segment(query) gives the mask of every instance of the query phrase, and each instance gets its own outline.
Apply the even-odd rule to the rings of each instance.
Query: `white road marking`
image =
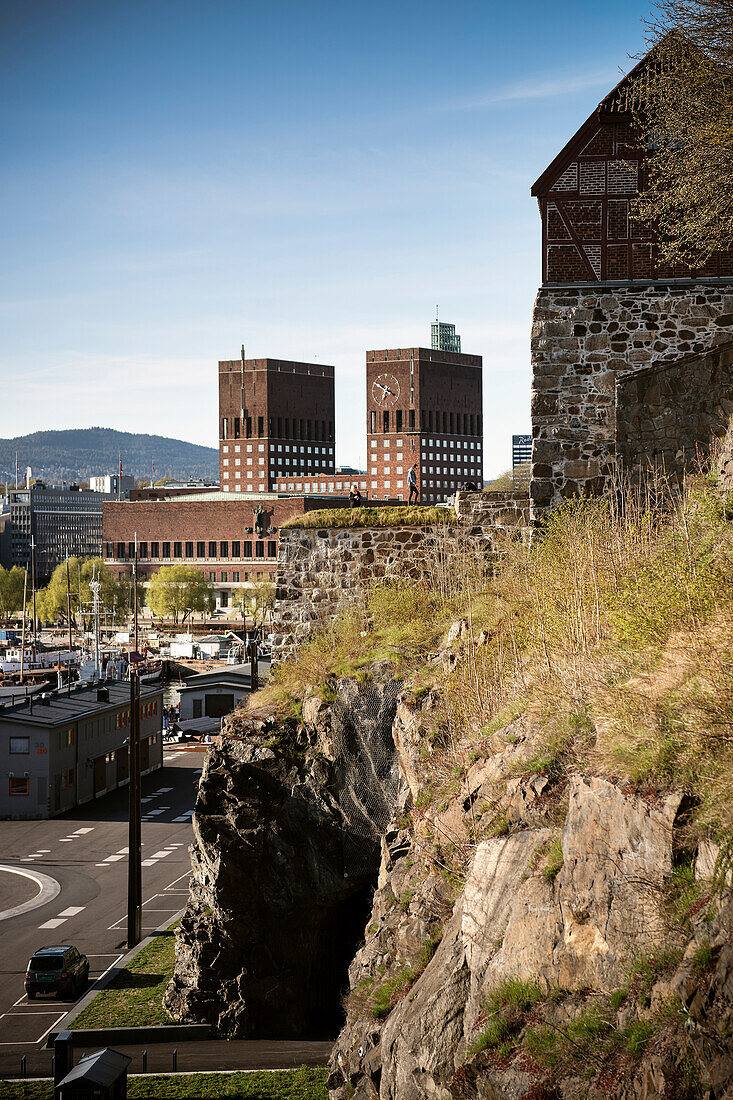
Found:
[[[67,837],[63,838],[60,838],[59,843],[64,843],[73,841],[77,837]]]
[[[149,796],[141,798],[141,803],[145,803],[149,802],[153,800],[153,796]]]
[[[154,793],[159,794],[169,793],[175,788],[171,787],[162,787],[164,788],[160,788]]]
[[[141,866],[149,867],[153,865],[159,861],[156,859],[152,858],[141,861]]]
[[[109,867],[109,864],[105,863],[98,863],[94,866],[101,868]]]
[[[85,827],[79,829],[75,831],[75,835],[79,835],[86,834],[93,831],[94,827]]]
[[[164,810],[160,808],[158,808],[147,812],[147,816],[155,816],[160,814],[164,812]]]
[[[39,926],[40,929],[54,929],[65,923],[65,919],[59,918],[53,918]]]
[[[153,854],[153,858],[159,859],[167,856],[167,855],[171,853],[167,850],[161,850]]]
[[[40,849],[38,850],[39,854],[49,854],[51,850],[45,849]]]
[[[125,848],[119,850],[118,853],[120,855],[125,855],[129,854],[129,847],[123,847]]]
[[[121,854],[110,855],[110,856],[106,857],[105,862],[110,863],[118,861],[124,858]]]
[[[71,917],[75,916],[83,911],[87,906],[71,906],[59,913],[59,917]]]

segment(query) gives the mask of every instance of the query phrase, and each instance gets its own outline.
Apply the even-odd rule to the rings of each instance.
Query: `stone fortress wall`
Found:
[[[533,449],[531,493],[533,518],[538,518],[547,508],[582,492],[597,494],[608,490],[617,464],[617,400],[621,409],[620,450],[628,452],[634,416],[644,439],[653,439],[655,423],[678,427],[679,444],[667,439],[662,450],[666,453],[683,449],[686,441],[695,436],[700,424],[699,402],[676,399],[663,412],[655,387],[630,388],[628,376],[662,363],[687,362],[690,382],[676,384],[692,388],[711,368],[710,364],[692,372],[689,358],[730,340],[733,333],[733,280],[693,280],[668,283],[580,286],[544,286],[539,290],[534,307],[531,347],[533,371],[532,403]],[[641,429],[639,403],[646,393],[651,402],[646,416],[649,426]],[[660,396],[671,399],[674,394],[663,389]]]
[[[637,474],[652,466],[660,466],[667,475],[679,477],[707,453],[712,440],[725,436],[733,414],[733,340],[702,353],[650,367],[616,378],[616,453],[622,470]]]
[[[272,652],[274,661],[286,659],[315,630],[328,624],[337,613],[362,604],[366,589],[373,584],[416,575],[439,582],[441,576],[460,555],[476,554],[482,557],[500,552],[501,541],[509,533],[526,531],[529,518],[529,499],[499,493],[491,494],[459,492],[456,496],[457,523],[420,527],[407,525],[361,528],[281,528],[280,537]]]

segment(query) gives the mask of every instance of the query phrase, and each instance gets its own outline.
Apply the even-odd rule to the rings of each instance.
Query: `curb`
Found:
[[[0,871],[17,875],[33,881],[39,888],[38,893],[30,900],[8,909],[0,913],[0,922],[33,910],[42,906],[54,899],[61,892],[61,887],[57,880],[50,876],[13,865],[1,864]]]
[[[185,911],[184,907],[167,920],[122,957],[107,973],[97,980],[91,988],[63,1019],[56,1024],[49,1034],[46,1043],[46,1049],[52,1048],[56,1038],[62,1031],[70,1031],[91,1042],[116,1041],[124,1044],[128,1033],[135,1032],[138,1037],[142,1035],[146,1041],[185,1041],[189,1039],[201,1039],[210,1037],[211,1029],[210,1025],[192,1024],[151,1025],[147,1027],[127,1027],[100,1029],[73,1029],[73,1021],[79,1016],[101,991],[107,987],[127,966],[132,959],[159,936],[165,933],[171,925],[181,918]],[[158,1032],[175,1030],[176,1034],[172,1036],[160,1036],[153,1038]],[[103,1035],[108,1039],[97,1038]]]

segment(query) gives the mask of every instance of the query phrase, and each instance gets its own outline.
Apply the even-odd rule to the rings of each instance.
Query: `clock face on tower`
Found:
[[[372,382],[372,396],[376,404],[383,406],[390,406],[396,403],[400,394],[400,386],[398,381],[393,374],[381,374]]]

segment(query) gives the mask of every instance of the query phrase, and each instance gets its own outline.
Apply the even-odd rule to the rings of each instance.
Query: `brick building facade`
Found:
[[[662,264],[652,234],[630,218],[631,203],[644,183],[644,151],[633,136],[631,97],[648,55],[600,104],[534,184],[531,192],[538,200],[542,222],[543,284],[536,297],[532,331],[532,425],[533,445],[531,493],[535,518],[551,505],[582,492],[607,491],[617,467],[617,388],[631,373],[707,349],[729,339],[733,312],[733,254],[717,253],[699,272]]]
[[[407,475],[411,466],[417,462],[421,499],[425,503],[443,501],[468,481],[482,485],[482,357],[434,349],[414,348],[372,350],[366,353],[367,418],[367,481],[370,495],[408,499]]]
[[[278,477],[297,476],[326,476],[333,473],[335,466],[335,430],[334,367],[273,359],[244,359],[244,348],[241,360],[219,362],[219,379],[220,485],[223,491],[271,492],[275,490]]]
[[[348,503],[341,498],[314,496],[279,496],[275,494],[221,492],[191,494],[165,499],[105,503],[103,511],[103,545],[105,562],[116,576],[130,576],[136,536],[138,547],[138,573],[143,582],[165,565],[184,564],[199,569],[213,582],[217,608],[231,607],[237,593],[258,580],[274,579],[277,563],[280,525],[288,518],[310,510]]]

